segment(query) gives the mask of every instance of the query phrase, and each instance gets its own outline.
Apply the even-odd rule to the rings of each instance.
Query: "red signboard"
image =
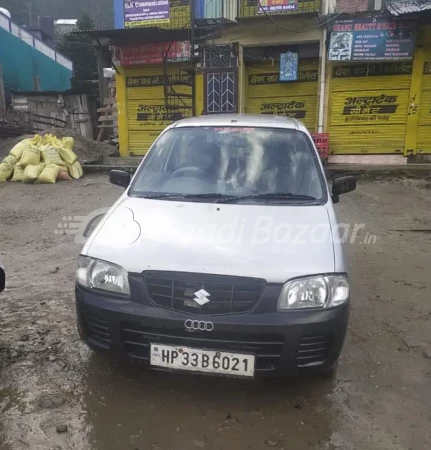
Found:
[[[163,64],[165,57],[166,57],[167,62],[180,62],[190,60],[190,41],[177,41],[179,42],[167,43],[162,43],[140,44],[120,46],[114,46],[113,50],[114,60],[119,66],[130,66],[156,64]]]

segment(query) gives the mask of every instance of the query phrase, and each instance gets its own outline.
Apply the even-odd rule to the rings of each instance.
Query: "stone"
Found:
[[[68,428],[66,424],[58,424],[56,428],[57,433],[63,433],[67,432]]]

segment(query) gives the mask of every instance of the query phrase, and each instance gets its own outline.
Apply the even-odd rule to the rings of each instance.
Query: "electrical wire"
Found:
[[[277,21],[273,19],[273,18],[266,10],[262,5],[261,0],[256,0],[260,9],[270,21],[280,29],[287,32],[300,34],[320,28],[329,23],[335,20],[343,14],[343,12],[338,13],[337,15],[331,18],[324,22],[320,23],[316,26],[307,29],[301,30],[294,30],[286,28],[278,23]]]

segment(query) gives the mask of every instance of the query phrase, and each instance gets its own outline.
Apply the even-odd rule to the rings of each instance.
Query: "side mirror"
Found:
[[[339,203],[339,196],[346,193],[354,191],[356,188],[356,179],[351,176],[344,176],[346,177],[341,177],[334,179],[332,187],[332,198],[334,203]]]
[[[130,175],[128,172],[120,170],[112,170],[110,173],[110,182],[115,185],[122,186],[120,187],[126,188],[129,186],[131,179]]]

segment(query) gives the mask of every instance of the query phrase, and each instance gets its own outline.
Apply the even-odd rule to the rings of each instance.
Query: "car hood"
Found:
[[[333,239],[327,209],[323,206],[313,206],[224,204],[174,201],[123,197],[101,223],[90,238],[83,250],[84,254],[120,265],[129,272],[139,273],[148,270],[176,271],[252,277],[265,279],[269,282],[284,282],[291,278],[309,274],[330,273],[334,271],[334,256]]]

